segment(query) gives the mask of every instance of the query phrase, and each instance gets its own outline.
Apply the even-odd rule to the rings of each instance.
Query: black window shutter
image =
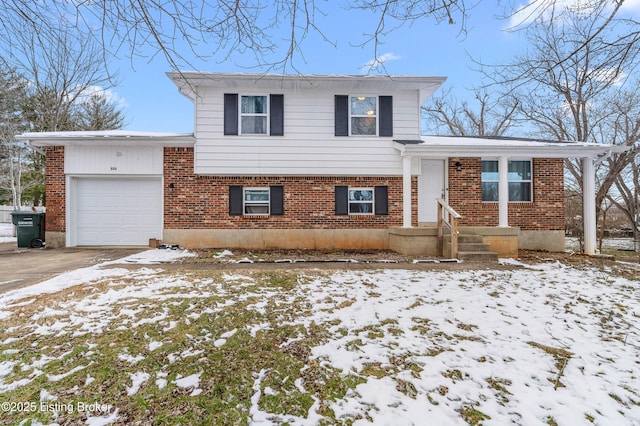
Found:
[[[384,137],[389,137],[393,136],[393,96],[379,96],[379,136]]]
[[[348,215],[348,186],[335,186],[335,215]]]
[[[229,186],[229,215],[232,216],[243,215],[243,186]]]
[[[270,215],[284,215],[284,201],[283,186],[270,186]]]
[[[374,199],[375,197],[375,215],[388,215],[388,186],[375,186],[374,190],[375,192]]]
[[[238,94],[224,94],[224,135],[238,135]]]
[[[270,97],[270,136],[284,136],[284,95],[280,94],[271,94]]]
[[[335,95],[335,120],[334,124],[335,128],[335,136],[348,136],[349,121],[348,95]]]

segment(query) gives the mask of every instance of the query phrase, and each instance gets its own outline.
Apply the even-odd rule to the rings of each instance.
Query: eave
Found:
[[[420,140],[404,141],[395,141],[394,145],[403,157],[423,157],[438,158],[461,157],[475,157],[488,158],[505,156],[509,157],[552,158],[589,158],[596,159],[627,151],[630,147],[580,142],[562,142],[546,140],[539,140],[512,138],[449,137],[445,136],[423,136]]]
[[[197,98],[199,88],[211,87],[226,90],[290,90],[297,91],[313,89],[351,93],[371,93],[390,92],[403,90],[419,92],[420,104],[424,103],[445,81],[447,77],[431,76],[387,75],[355,75],[275,74],[227,73],[188,71],[177,71],[166,74],[178,87],[183,94],[193,100]]]
[[[16,140],[27,142],[30,146],[37,147],[66,146],[89,146],[112,145],[123,146],[127,145],[146,146],[179,147],[192,147],[195,143],[195,138],[193,134],[162,132],[148,132],[117,130],[110,130],[108,131],[44,132],[30,132],[24,133],[15,137]]]

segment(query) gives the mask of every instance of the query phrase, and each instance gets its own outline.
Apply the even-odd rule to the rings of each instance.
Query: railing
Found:
[[[445,225],[450,229],[451,237],[451,249],[450,258],[454,259],[457,258],[458,252],[458,221],[462,216],[455,211],[447,202],[440,198],[437,198],[437,209],[438,215],[437,219],[438,237],[438,251],[443,257],[445,256],[444,249],[444,231],[443,229]]]

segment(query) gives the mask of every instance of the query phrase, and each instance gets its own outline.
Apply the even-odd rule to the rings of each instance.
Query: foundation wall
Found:
[[[182,247],[191,248],[217,248],[268,249],[335,249],[352,250],[375,249],[389,249],[389,234],[387,229],[364,229],[360,230],[346,229],[247,229],[225,230],[203,229],[164,229],[163,243],[178,244]]]
[[[519,248],[527,250],[537,250],[553,252],[560,252],[565,250],[565,234],[564,230],[556,230],[554,231],[521,231],[518,240]]]

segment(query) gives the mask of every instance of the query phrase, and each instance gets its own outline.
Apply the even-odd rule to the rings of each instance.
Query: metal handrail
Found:
[[[438,249],[440,254],[444,257],[444,235],[443,228],[445,224],[450,229],[451,235],[451,249],[450,258],[457,258],[458,252],[458,237],[459,233],[458,228],[458,220],[463,217],[453,209],[447,202],[438,197],[437,201],[438,221],[437,219],[438,234]]]

